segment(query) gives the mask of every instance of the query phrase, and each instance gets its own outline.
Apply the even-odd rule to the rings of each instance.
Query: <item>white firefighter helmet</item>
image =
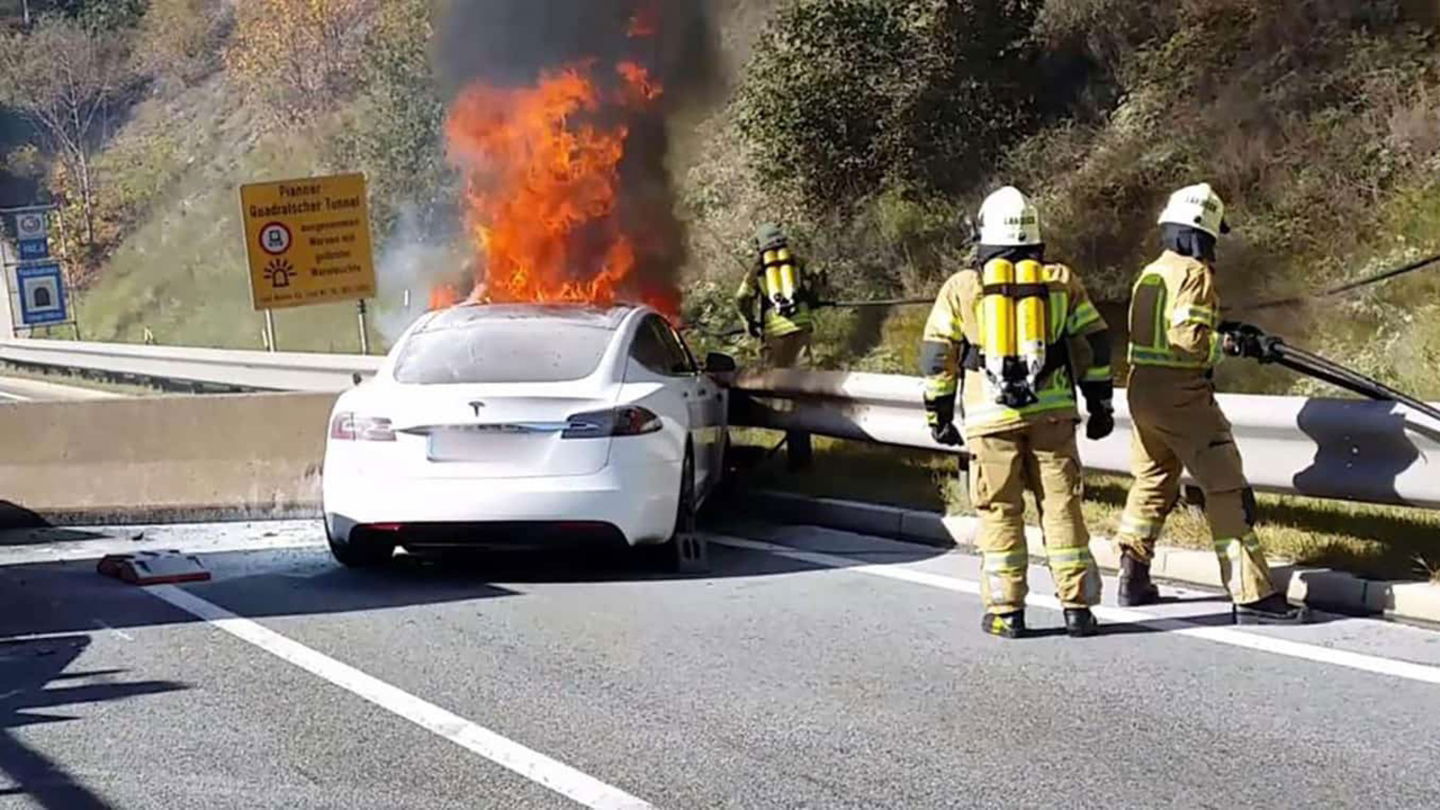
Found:
[[[979,213],[979,243],[987,246],[1006,247],[1035,246],[1043,243],[1038,210],[1022,192],[1010,185],[991,194],[984,202]]]
[[[1225,203],[1207,182],[1181,189],[1173,194],[1159,219],[1161,225],[1172,224],[1196,228],[1215,237],[1230,231],[1225,215]]]

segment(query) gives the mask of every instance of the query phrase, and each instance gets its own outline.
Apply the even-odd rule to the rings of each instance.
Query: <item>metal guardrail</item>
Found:
[[[1440,508],[1440,423],[1392,402],[1241,395],[1219,395],[1220,405],[1232,422],[1251,483],[1261,490],[1340,500]],[[935,444],[930,437],[923,412],[923,381],[919,378],[871,374],[782,370],[744,376],[738,382],[733,413],[737,425],[803,431],[826,436],[938,451],[961,452]],[[1100,443],[1079,439],[1083,459],[1088,469],[1129,474],[1131,424],[1123,390],[1117,393],[1116,433]]]
[[[25,339],[0,342],[0,360],[26,365],[66,368],[115,376],[212,385],[257,390],[329,392],[342,390],[353,385],[352,375],[374,376],[384,358],[355,355],[285,353]]]
[[[1440,508],[1440,423],[1394,403],[1221,394],[1219,403],[1232,421],[1252,484],[1267,491],[1354,501]],[[933,443],[926,428],[922,402],[923,381],[913,377],[852,373],[784,370],[742,376],[735,385],[733,413],[737,425],[806,432],[832,437],[938,451],[954,451]],[[0,341],[0,360],[126,376],[250,389],[328,392],[351,387],[353,374],[374,375],[384,360],[379,357],[224,350],[38,340]],[[1129,473],[1129,416],[1122,391],[1117,398],[1117,433],[1102,442],[1080,441],[1083,460],[1091,470]]]

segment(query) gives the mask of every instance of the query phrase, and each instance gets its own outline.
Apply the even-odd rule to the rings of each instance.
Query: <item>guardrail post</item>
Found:
[[[813,450],[811,433],[792,431],[787,433],[786,445],[788,469],[792,472],[806,470],[813,466]]]

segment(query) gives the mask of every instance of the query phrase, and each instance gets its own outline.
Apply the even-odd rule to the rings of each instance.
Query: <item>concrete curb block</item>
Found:
[[[766,517],[784,522],[821,526],[932,546],[974,551],[978,520],[973,517],[935,513],[770,491],[752,492],[747,502]],[[1418,582],[1366,580],[1346,572],[1298,567],[1281,560],[1271,560],[1275,584],[1293,601],[1332,611],[1358,615],[1382,615],[1392,619],[1440,626],[1440,585]],[[1179,583],[1217,589],[1223,588],[1216,556],[1208,551],[1161,547],[1151,569],[1158,578]],[[1119,568],[1119,552],[1109,538],[1093,537],[1091,551],[1100,567],[1113,572]],[[1038,562],[1045,559],[1043,535],[1037,527],[1026,527],[1029,555]]]
[[[1376,594],[1375,602],[1386,616],[1398,619],[1425,623],[1431,625],[1440,625],[1440,585],[1430,583],[1384,582],[1369,582],[1369,591]]]

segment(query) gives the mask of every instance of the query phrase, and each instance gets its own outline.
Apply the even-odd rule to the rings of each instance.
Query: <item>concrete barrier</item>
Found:
[[[263,394],[253,395],[144,398],[78,402],[41,402],[0,405],[0,529],[38,520],[54,524],[158,522],[209,519],[255,519],[318,515],[320,468],[333,394]]]

